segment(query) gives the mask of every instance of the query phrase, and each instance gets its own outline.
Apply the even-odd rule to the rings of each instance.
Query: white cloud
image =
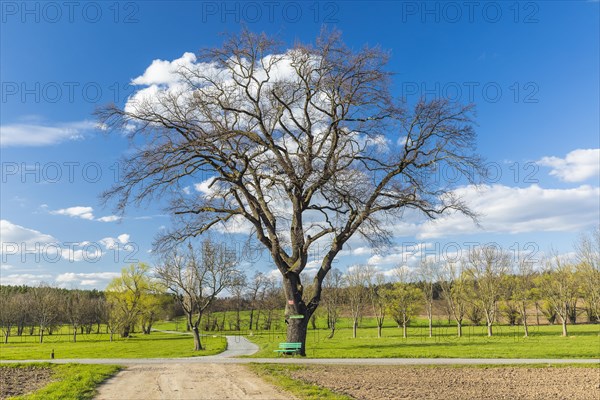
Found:
[[[38,274],[40,275],[32,274],[12,274],[8,275],[0,275],[0,284],[5,285],[25,285],[34,286],[43,282],[49,283],[52,278],[52,275],[44,274]]]
[[[93,215],[94,210],[92,207],[86,206],[76,206],[63,209],[61,209],[50,211],[50,214],[59,215],[64,215],[76,218],[79,218],[87,220],[93,220],[101,222],[112,222],[120,220],[121,218],[120,216],[110,215],[97,218]]]
[[[93,207],[79,206],[76,206],[57,210],[49,212],[52,214],[59,215],[66,215],[71,217],[80,218],[88,220],[93,220],[94,218],[93,211]]]
[[[104,222],[112,222],[117,221],[121,219],[121,217],[114,215],[109,215],[111,216],[106,216],[98,218],[97,221]]]
[[[3,253],[17,251],[17,247],[13,248],[13,246],[23,247],[28,250],[44,244],[55,243],[56,239],[50,235],[44,234],[38,231],[14,224],[7,220],[0,220],[0,234],[1,252]]]
[[[62,285],[67,284],[65,283],[78,284],[84,286],[95,286],[101,282],[102,280],[105,284],[116,277],[120,276],[120,273],[116,272],[85,273],[77,273],[69,272],[60,274],[55,278],[56,282]]]
[[[178,82],[181,78],[177,75],[177,71],[181,68],[190,67],[196,62],[196,56],[190,52],[185,52],[183,56],[170,62],[170,61],[157,59],[152,61],[151,65],[146,69],[143,75],[139,76],[130,82],[134,85],[169,85]]]
[[[568,153],[565,158],[551,157],[544,157],[538,161],[538,164],[551,168],[550,175],[555,176],[559,179],[566,182],[581,182],[600,175],[600,149],[578,149]]]
[[[122,234],[117,237],[117,238],[121,244],[125,244],[129,242],[130,240],[130,235],[128,234]]]
[[[23,147],[44,146],[57,144],[66,141],[83,139],[86,132],[93,130],[97,128],[97,123],[90,121],[79,121],[77,122],[71,122],[52,125],[36,124],[24,124],[20,123],[4,125],[0,126],[0,147],[15,147],[19,146]]]
[[[0,271],[4,271],[13,270],[15,267],[13,265],[7,264],[0,264]]]
[[[600,220],[600,188],[586,185],[569,189],[544,189],[537,185],[521,188],[498,185],[486,185],[479,188],[472,186],[463,187],[455,191],[473,210],[481,215],[480,224],[485,232],[516,233],[542,231],[581,231]],[[457,234],[466,234],[482,232],[470,219],[457,212],[432,221],[427,221],[417,227],[416,238],[427,238],[450,237]]]

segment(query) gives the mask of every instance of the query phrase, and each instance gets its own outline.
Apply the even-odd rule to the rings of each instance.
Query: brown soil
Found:
[[[0,366],[0,399],[5,399],[12,396],[16,396],[30,393],[43,387],[52,381],[52,372],[51,368],[32,367],[15,368],[3,366]]]
[[[600,399],[600,368],[547,367],[541,368],[491,367],[480,368],[377,366],[309,366],[291,373],[291,377],[306,381],[358,399],[380,400],[395,399],[442,399],[446,398],[461,399],[537,399],[544,400],[555,399],[576,400]]]

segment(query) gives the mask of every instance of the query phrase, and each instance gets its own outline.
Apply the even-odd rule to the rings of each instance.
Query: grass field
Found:
[[[108,365],[58,364],[41,363],[39,364],[3,364],[1,368],[20,368],[24,366],[33,366],[52,369],[53,375],[51,383],[31,394],[17,397],[13,397],[10,399],[37,400],[83,399],[92,399],[96,392],[96,387],[102,382],[117,372],[121,367],[113,365]]]
[[[390,321],[385,324],[382,338],[378,338],[374,319],[363,318],[357,339],[352,338],[351,321],[343,317],[338,323],[338,328],[333,339],[326,339],[329,333],[322,319],[317,319],[317,329],[309,328],[307,339],[307,356],[317,358],[371,358],[375,357],[446,358],[600,358],[600,325],[581,324],[569,326],[569,337],[561,337],[561,325],[531,325],[529,337],[524,339],[521,326],[494,325],[494,336],[487,338],[484,326],[463,326],[463,338],[456,338],[456,327],[445,320],[435,320],[434,325],[434,337],[428,338],[427,320],[417,319],[409,326],[407,339],[402,339],[402,331]],[[211,355],[223,351],[227,345],[223,335],[244,335],[259,345],[260,351],[252,357],[278,357],[273,350],[278,347],[278,343],[286,341],[285,329],[281,327],[268,331],[226,331],[203,337],[203,344],[208,348],[201,352],[191,351],[193,344],[191,336],[157,332],[147,335],[139,333],[128,339],[119,339],[111,343],[105,334],[78,335],[78,342],[73,344],[66,326],[61,333],[45,337],[43,345],[37,344],[37,336],[11,337],[8,345],[0,344],[0,359],[12,360],[25,359],[49,359],[53,348],[56,358],[105,358],[180,357]],[[186,326],[182,318],[174,321],[165,321],[155,324],[156,329],[185,332]]]
[[[377,332],[373,321],[365,319],[362,324],[366,327],[358,329],[357,339],[351,338],[352,330],[347,326],[340,326],[332,339],[327,339],[328,331],[324,329],[309,330],[307,338],[307,356],[317,358],[369,358],[373,357],[450,358],[600,358],[600,325],[573,325],[569,327],[570,337],[561,337],[561,327],[556,325],[533,326],[530,330],[530,337],[524,339],[521,327],[511,326],[494,326],[494,336],[487,338],[484,326],[468,326],[463,328],[463,338],[456,338],[455,327],[441,324],[434,328],[434,336],[429,338],[425,321],[419,321],[408,329],[408,338],[403,340],[401,330],[395,326],[386,326],[383,330],[383,338],[377,338]],[[255,334],[248,338],[259,345],[261,349],[254,357],[277,357],[273,350],[277,348],[279,342],[286,341],[284,331]]]
[[[8,344],[0,344],[0,359],[7,360],[18,360],[29,359],[42,360],[49,359],[53,349],[56,358],[66,359],[75,358],[151,358],[205,356],[220,353],[226,349],[226,339],[220,335],[202,337],[202,343],[206,350],[198,352],[193,351],[193,340],[192,336],[155,332],[149,335],[135,334],[131,337],[110,342],[108,334],[100,334],[78,335],[77,343],[70,342],[72,338],[65,330],[60,334],[53,334],[44,338],[44,343],[38,343],[36,336],[24,335],[20,337],[11,337]]]

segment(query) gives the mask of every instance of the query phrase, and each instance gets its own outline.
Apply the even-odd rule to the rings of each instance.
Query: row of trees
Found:
[[[429,322],[429,335],[432,336],[432,326],[434,302],[441,304],[449,319],[456,322],[458,337],[462,335],[463,322],[467,319],[476,324],[485,323],[488,336],[493,336],[493,325],[499,321],[501,316],[511,325],[522,324],[525,337],[529,334],[529,319],[534,309],[538,326],[540,312],[545,315],[550,323],[561,322],[563,335],[568,336],[567,324],[576,322],[580,310],[585,313],[588,322],[600,322],[600,235],[597,229],[591,236],[581,238],[576,247],[576,258],[571,260],[555,255],[544,261],[542,265],[523,260],[514,261],[509,253],[496,246],[474,248],[464,259],[456,262],[439,264],[424,259],[414,271],[401,265],[392,271],[392,278],[388,279],[372,265],[357,265],[350,267],[344,275],[335,270],[326,278],[323,299],[327,322],[333,336],[341,309],[346,309],[353,322],[353,336],[356,337],[357,324],[364,313],[375,317],[380,337],[385,317],[392,318],[403,330],[403,336],[407,335],[407,323],[416,315],[425,314]]]

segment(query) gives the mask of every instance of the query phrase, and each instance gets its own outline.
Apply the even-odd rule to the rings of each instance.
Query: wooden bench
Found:
[[[298,342],[291,342],[289,343],[285,342],[283,343],[279,343],[279,348],[278,350],[274,350],[274,352],[278,352],[280,354],[298,354],[300,351],[302,347],[302,343]]]

